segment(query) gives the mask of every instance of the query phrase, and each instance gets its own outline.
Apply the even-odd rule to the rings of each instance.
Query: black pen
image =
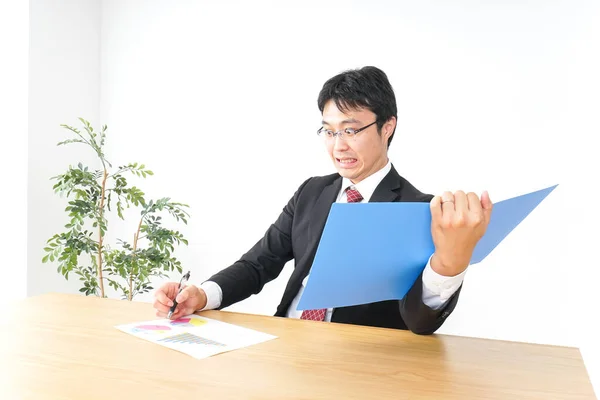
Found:
[[[175,297],[173,301],[173,304],[168,313],[167,318],[168,319],[170,319],[174,312],[178,304],[176,300],[178,294],[183,290],[185,286],[184,285],[189,279],[190,275],[190,271],[188,271],[181,279],[179,285],[178,292]]]

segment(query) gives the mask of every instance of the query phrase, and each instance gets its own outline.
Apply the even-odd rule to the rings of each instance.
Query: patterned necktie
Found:
[[[346,189],[347,201],[348,203],[359,202],[363,200],[363,198],[361,194],[352,186],[351,186]]]
[[[301,315],[300,319],[318,321],[323,321],[325,317],[327,309],[319,309],[315,310],[304,310]],[[362,196],[352,185],[346,189],[347,202],[350,203],[359,202],[363,200]]]

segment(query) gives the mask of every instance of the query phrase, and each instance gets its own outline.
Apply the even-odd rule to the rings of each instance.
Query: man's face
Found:
[[[380,135],[377,131],[377,124],[372,125],[356,134],[354,138],[348,138],[343,134],[330,138],[324,138],[327,150],[339,174],[356,184],[384,167],[387,162],[387,142],[392,133],[396,123],[395,118],[391,118],[382,128]],[[348,128],[359,129],[376,121],[376,115],[370,110],[364,108],[343,112],[339,110],[334,101],[330,100],[325,106],[323,112],[323,128],[336,132]]]

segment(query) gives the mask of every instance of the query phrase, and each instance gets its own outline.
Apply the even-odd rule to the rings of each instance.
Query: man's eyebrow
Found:
[[[352,118],[348,119],[346,119],[342,121],[341,120],[341,124],[359,123],[360,123],[360,121],[356,119]],[[322,123],[324,125],[330,125],[327,121],[323,120]]]

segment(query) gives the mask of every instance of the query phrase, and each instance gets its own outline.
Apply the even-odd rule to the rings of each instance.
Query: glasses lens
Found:
[[[325,129],[326,128],[320,128],[318,132],[318,134],[322,137],[327,139],[329,138],[333,138],[334,136],[334,135],[333,131]]]
[[[347,140],[350,139],[354,139],[356,135],[356,133],[355,129],[351,128],[346,128],[343,132],[343,138]]]

